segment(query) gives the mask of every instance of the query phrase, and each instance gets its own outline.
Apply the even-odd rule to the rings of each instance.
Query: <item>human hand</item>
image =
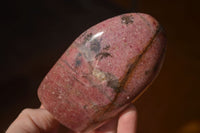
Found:
[[[42,107],[39,109],[24,109],[19,115],[16,119],[9,127],[6,132],[7,133],[74,133],[74,132],[66,128],[57,122],[53,117],[47,110]],[[136,133],[136,123],[137,115],[135,107],[132,104],[118,116],[114,118],[107,123],[102,126],[94,131],[91,131],[91,133]]]

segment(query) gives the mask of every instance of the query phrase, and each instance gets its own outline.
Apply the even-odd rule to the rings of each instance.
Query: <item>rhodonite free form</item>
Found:
[[[115,116],[125,108],[139,95],[144,91],[155,78],[159,71],[163,60],[166,46],[162,28],[158,22],[152,17],[146,14],[138,13],[128,13],[106,20],[92,27],[80,35],[72,44],[61,57],[46,76],[42,82],[38,90],[38,95],[41,102],[46,109],[61,123],[72,130],[84,132],[96,128],[106,121]]]

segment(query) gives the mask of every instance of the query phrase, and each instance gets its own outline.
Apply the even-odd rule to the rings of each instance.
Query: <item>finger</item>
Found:
[[[40,108],[41,109],[45,109],[43,105],[41,103]]]
[[[76,133],[74,132],[70,129],[66,127],[65,126],[60,124],[57,130],[58,133]],[[43,105],[41,103],[40,109],[45,109]]]
[[[28,133],[26,132],[33,133],[46,132],[51,133],[55,132],[56,129],[59,124],[58,123],[48,111],[44,109],[24,109],[17,118],[10,126],[6,132],[7,133],[15,133],[13,132]]]
[[[95,130],[95,133],[116,133],[117,128],[118,116],[114,118],[105,123],[104,125],[99,128]]]
[[[136,126],[137,114],[136,109],[133,105],[132,103],[124,112],[123,111],[119,118],[118,124],[117,133],[136,133]]]

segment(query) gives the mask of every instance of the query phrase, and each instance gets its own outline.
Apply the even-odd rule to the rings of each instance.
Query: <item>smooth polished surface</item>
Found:
[[[52,113],[61,123],[75,131],[86,131],[95,128],[107,120],[115,116],[120,112],[133,100],[144,91],[145,88],[153,81],[160,69],[165,51],[165,39],[162,28],[155,19],[148,15],[140,13],[131,13],[129,14],[124,14],[104,21],[92,27],[79,36],[62,56],[47,75],[44,79],[39,88],[38,93],[40,99],[44,107]]]
[[[5,1],[1,4],[3,8],[2,10],[5,15],[2,19],[3,29],[2,28],[3,37],[1,41],[2,45],[1,50],[2,57],[1,68],[1,103],[0,124],[1,122],[0,132],[4,132],[10,124],[24,108],[36,108],[41,105],[36,94],[37,87],[47,73],[61,55],[78,35],[91,26],[105,19],[128,11],[106,5],[106,3],[102,4],[97,8],[91,4],[89,11],[84,8],[80,8],[79,3],[69,1],[51,1],[45,2],[29,0],[31,1],[22,0],[21,3],[15,4],[15,0],[11,3],[7,0],[8,5],[3,4]],[[139,0],[134,5],[133,10],[147,13],[152,15],[161,23],[165,30],[167,35],[167,52],[164,64],[158,77],[150,88],[134,103],[137,109],[138,115],[138,122],[137,127],[138,133],[190,133],[192,132],[199,133],[199,131],[195,132],[193,127],[200,128],[200,101],[199,97],[200,91],[199,87],[200,77],[200,58],[199,31],[200,27],[199,0],[192,1],[180,0],[167,1],[159,0],[152,1],[146,0]],[[189,126],[191,131],[182,131]],[[105,0],[95,0],[99,2],[105,2]],[[90,0],[85,0],[84,5]],[[115,2],[120,0],[111,0]],[[124,3],[129,0],[123,0]],[[129,6],[133,5],[129,3]]]

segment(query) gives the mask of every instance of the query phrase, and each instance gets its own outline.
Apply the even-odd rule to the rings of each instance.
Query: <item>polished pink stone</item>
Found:
[[[42,82],[38,90],[38,95],[40,100],[45,108],[52,113],[55,118],[61,123],[72,130],[85,132],[96,128],[109,119],[115,116],[125,108],[139,95],[144,91],[155,78],[159,71],[163,60],[166,46],[164,33],[159,23],[152,17],[146,14],[138,13],[128,13],[106,20],[92,27],[83,33],[78,37],[61,57],[46,76]]]

